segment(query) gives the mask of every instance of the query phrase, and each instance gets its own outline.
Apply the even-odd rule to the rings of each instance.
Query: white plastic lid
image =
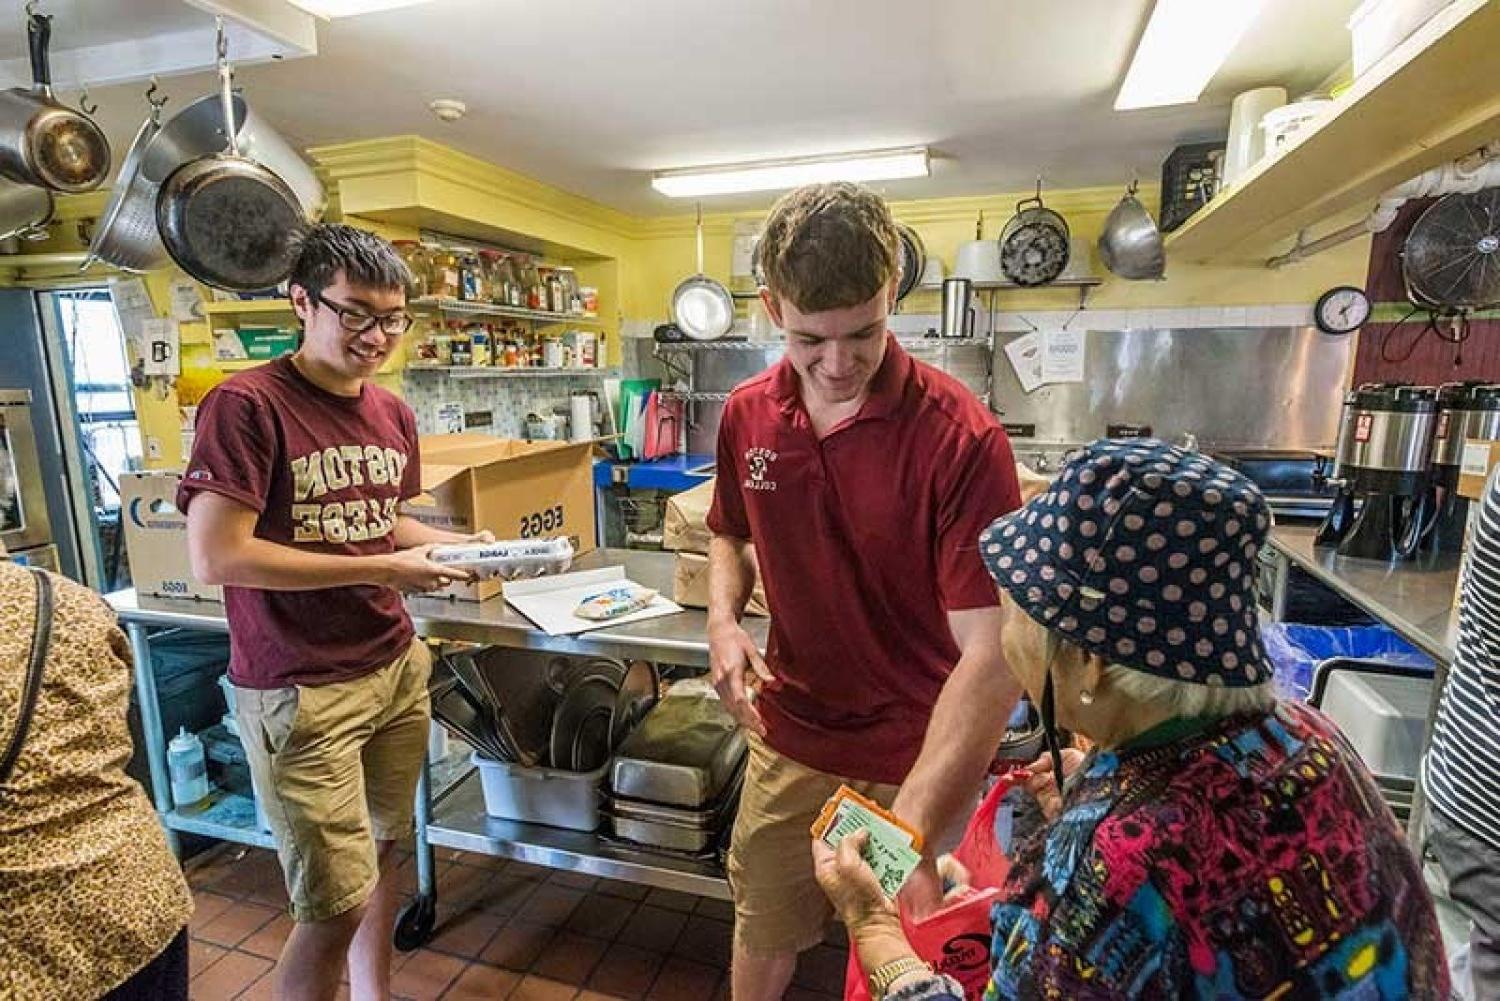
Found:
[[[169,745],[169,750],[190,750],[200,743],[195,734],[189,733],[183,724],[178,735],[172,738]]]

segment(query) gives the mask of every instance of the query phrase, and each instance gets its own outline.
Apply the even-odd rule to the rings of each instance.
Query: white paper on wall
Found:
[[[1060,326],[1046,328],[1042,331],[1041,378],[1046,383],[1077,383],[1083,381],[1085,376],[1086,330]]]
[[[1024,392],[1030,393],[1043,384],[1042,369],[1042,353],[1043,347],[1041,335],[1037,332],[1033,331],[1016,338],[1005,345],[1005,353]]]

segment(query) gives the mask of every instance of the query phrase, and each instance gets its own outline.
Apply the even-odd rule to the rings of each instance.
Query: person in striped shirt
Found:
[[[1423,779],[1432,807],[1428,845],[1448,879],[1450,898],[1466,912],[1471,922],[1467,977],[1454,980],[1460,996],[1476,1001],[1500,998],[1500,472],[1491,477],[1477,513],[1460,600],[1460,629],[1455,662],[1442,697]]]

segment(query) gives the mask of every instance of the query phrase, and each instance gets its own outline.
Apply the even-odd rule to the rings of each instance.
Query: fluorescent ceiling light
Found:
[[[1124,81],[1113,105],[1117,111],[1195,102],[1263,7],[1263,0],[1157,0]]]
[[[708,195],[789,189],[803,184],[834,181],[873,181],[929,176],[929,152],[924,146],[880,151],[765,161],[666,171],[655,174],[651,183],[654,190],[671,197],[699,197]]]
[[[330,19],[372,13],[425,3],[428,0],[290,0],[294,5],[315,15]]]

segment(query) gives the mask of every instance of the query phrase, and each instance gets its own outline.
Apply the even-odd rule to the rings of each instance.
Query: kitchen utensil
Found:
[[[76,194],[93,190],[107,177],[111,164],[110,149],[104,133],[89,117],[58,102],[52,94],[49,58],[51,17],[27,11],[27,35],[33,79],[31,89],[13,88],[0,93],[0,174],[18,183],[42,186],[58,192]]]
[[[953,274],[954,277],[966,278],[975,283],[993,283],[1002,281],[1004,277],[1000,259],[1000,243],[996,240],[983,240],[983,214],[981,211],[975,230],[975,238],[960,245],[957,252]]]
[[[293,189],[267,166],[240,155],[232,94],[232,72],[227,56],[227,41],[220,17],[217,47],[221,99],[228,152],[209,154],[180,165],[163,183],[157,202],[157,221],[163,243],[172,259],[192,277],[208,285],[236,291],[251,291],[276,286],[290,271],[292,240],[305,221],[301,205]]]
[[[745,758],[746,748],[745,737],[719,699],[702,696],[669,696],[662,699],[618,749],[612,766],[611,788],[614,795],[666,805],[698,809],[720,796]]]
[[[1443,196],[1424,211],[1412,227],[1401,252],[1403,277],[1412,303],[1441,310],[1466,311],[1484,309],[1500,302],[1500,188],[1488,188],[1475,193],[1457,193]]]
[[[494,745],[504,753],[496,756],[530,766],[537,763],[537,757],[522,750],[517,742],[504,705],[490,686],[484,672],[469,653],[458,653],[446,657],[448,665],[487,724],[493,736]]]
[[[734,303],[731,293],[719,282],[704,274],[704,260],[702,214],[701,205],[697,209],[696,236],[696,273],[676,286],[672,298],[672,316],[677,327],[691,339],[701,341],[717,340],[729,334],[734,322]]]
[[[1253,89],[1237,94],[1232,103],[1221,185],[1228,186],[1260,160],[1266,151],[1265,133],[1260,125],[1266,113],[1285,104],[1287,100],[1286,88],[1272,86]]]
[[[49,189],[32,185],[18,183],[7,178],[0,177],[0,241],[19,235],[22,239],[45,238],[55,209],[54,197]]]
[[[597,767],[609,756],[610,722],[618,693],[616,681],[605,674],[589,673],[577,677],[564,694],[553,715],[550,737],[550,762],[552,767],[582,771]],[[602,732],[593,733],[593,747],[581,747],[585,724],[601,711],[605,717]],[[583,758],[596,759],[590,768],[581,768],[575,763]]]
[[[1069,228],[1061,215],[1045,206],[1041,197],[1041,186],[1039,181],[1036,195],[1017,204],[1017,213],[1007,224],[999,238],[1001,270],[1006,277],[1018,285],[1029,287],[1045,284],[1057,278],[1067,266],[1069,253]]]
[[[1113,274],[1131,280],[1160,279],[1164,276],[1165,256],[1161,234],[1146,208],[1135,196],[1137,185],[1133,180],[1125,195],[1106,219],[1097,244],[1101,260]]]
[[[692,853],[702,852],[712,847],[731,823],[738,806],[744,779],[743,766],[733,779],[725,794],[715,803],[696,810],[680,809],[613,797],[605,811],[610,830],[617,837],[649,847]]]
[[[120,170],[108,203],[93,236],[84,269],[97,259],[124,270],[142,274],[168,264],[169,258],[160,238],[156,220],[156,200],[163,175],[153,177],[144,169],[151,146],[161,132],[160,113],[167,99],[156,95],[157,87],[154,81],[145,94],[151,110],[138,131]]]
[[[611,749],[617,748],[657,702],[659,679],[654,665],[647,661],[635,660],[628,664],[620,680],[613,715],[609,742]]]
[[[509,760],[507,750],[499,745],[481,709],[477,707],[471,697],[456,677],[451,676],[429,689],[433,716],[475,748],[493,760]]]
[[[926,260],[925,248],[918,234],[911,227],[897,222],[896,227],[900,244],[901,273],[897,289],[897,302],[901,301],[917,287],[921,280]]]
[[[972,282],[966,278],[949,278],[943,282],[943,291],[941,337],[951,339],[965,339],[972,335],[973,327],[972,300]]]

